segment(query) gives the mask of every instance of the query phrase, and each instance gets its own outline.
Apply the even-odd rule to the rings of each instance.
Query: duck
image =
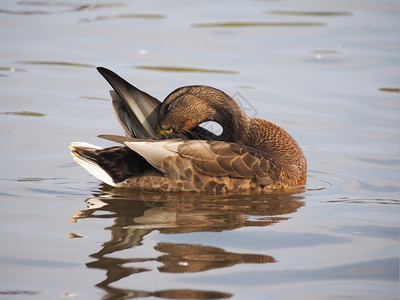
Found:
[[[301,148],[295,140],[282,128],[269,121],[247,115],[234,99],[219,89],[204,85],[196,85],[180,87],[171,92],[163,102],[134,86],[112,71],[103,67],[97,67],[99,72],[113,88],[110,93],[115,114],[126,135],[99,135],[99,137],[119,144],[114,146],[103,148],[84,142],[73,142],[69,147],[74,160],[91,174],[106,184],[116,188],[161,192],[202,192],[221,193],[264,192],[269,193],[294,191],[304,187],[307,179],[307,161]],[[216,134],[204,128],[201,124],[208,121],[217,122],[222,128],[222,133]]]

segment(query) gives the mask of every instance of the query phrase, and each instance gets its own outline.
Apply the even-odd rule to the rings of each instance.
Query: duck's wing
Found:
[[[263,153],[252,148],[236,144],[218,141],[192,140],[176,140],[146,140],[125,142],[126,145],[146,159],[149,163],[168,177],[176,179],[186,179],[189,168],[194,175],[199,174],[202,176],[239,178],[244,179],[254,179],[259,185],[268,185],[278,180],[281,173],[281,167],[275,162],[267,158]]]
[[[103,67],[98,67],[97,69],[102,76],[107,80],[114,90],[110,92],[113,102],[113,106],[118,120],[125,131],[127,136],[138,138],[150,138],[156,136],[156,128],[158,120],[158,113],[161,102],[150,95],[138,89],[113,72]]]
[[[90,144],[78,142],[72,143],[70,147],[75,161],[97,178],[111,186],[129,188],[165,191],[212,191],[216,192],[230,190],[253,187],[272,186],[281,180],[283,167],[267,157],[261,152],[249,147],[218,141],[172,139],[162,140],[136,140],[129,137],[124,146],[111,147],[103,149]]]

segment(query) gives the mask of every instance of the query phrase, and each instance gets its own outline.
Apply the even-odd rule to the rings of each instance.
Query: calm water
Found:
[[[353,298],[358,299],[399,299],[399,8],[398,1],[382,0],[328,1],[107,1],[47,1],[13,0],[0,3],[0,91],[0,299],[54,299],[70,296],[79,299],[119,299],[154,297],[166,298],[303,299]],[[279,195],[219,196],[196,194],[166,194],[120,191],[106,187],[73,162],[67,147],[71,141],[84,141],[104,146],[111,144],[95,137],[99,134],[123,134],[114,116],[108,94],[109,86],[93,67],[102,66],[112,69],[140,88],[161,99],[178,86],[193,84],[208,84],[223,90],[236,98],[248,113],[277,123],[290,132],[304,149],[309,162],[309,179],[304,193]]]

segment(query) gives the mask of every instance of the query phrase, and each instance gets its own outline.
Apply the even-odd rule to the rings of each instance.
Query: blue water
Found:
[[[124,299],[154,297],[166,298],[303,299],[353,298],[360,299],[399,299],[399,80],[399,1],[201,1],[38,1],[12,1],[0,3],[0,84],[2,93],[0,111],[0,299],[54,299],[67,296],[79,299]],[[72,161],[67,145],[73,141],[84,141],[103,146],[112,144],[95,137],[99,134],[123,134],[114,116],[108,94],[109,86],[95,69],[96,65],[110,68],[141,89],[162,100],[175,88],[191,84],[207,84],[223,90],[234,97],[248,114],[269,120],[285,128],[301,145],[307,157],[309,169],[308,183],[303,193],[278,195],[220,196],[197,194],[163,194],[116,190],[105,186]]]

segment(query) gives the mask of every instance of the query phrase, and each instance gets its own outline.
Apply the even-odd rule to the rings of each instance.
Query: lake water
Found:
[[[399,2],[388,0],[315,1],[311,0],[273,1],[95,1],[91,0],[65,1],[5,0],[0,3],[0,83],[1,89],[0,112],[0,299],[55,299],[65,297],[80,299],[125,299],[150,297],[184,299],[232,298],[237,299],[398,299],[399,291]],[[223,90],[234,97],[250,115],[270,120],[289,131],[302,147],[308,159],[309,177],[305,192],[296,194],[215,196],[199,194],[164,194],[114,190],[103,185],[74,162],[69,154],[68,144],[73,141],[84,141],[104,146],[112,144],[95,137],[99,134],[123,134],[115,118],[108,93],[110,87],[96,71],[95,65],[110,68],[141,89],[162,100],[177,87],[193,84],[207,84]]]

